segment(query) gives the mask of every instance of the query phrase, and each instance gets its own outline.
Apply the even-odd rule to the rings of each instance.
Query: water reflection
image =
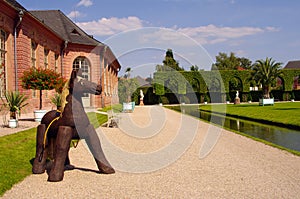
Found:
[[[248,121],[239,119],[212,114],[205,112],[200,112],[200,118],[207,121],[220,125],[224,124],[224,127],[246,134],[256,137],[289,149],[300,151],[300,131],[295,130],[286,128],[276,127],[278,126],[267,125],[255,122]],[[189,111],[185,110],[186,113],[196,116],[196,112],[191,110]],[[198,115],[199,118],[199,112]]]

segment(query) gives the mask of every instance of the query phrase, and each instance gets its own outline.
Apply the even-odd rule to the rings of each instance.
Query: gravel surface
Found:
[[[298,198],[300,193],[300,157],[225,130],[213,128],[221,133],[217,142],[208,155],[202,158],[198,157],[202,146],[215,143],[205,143],[206,135],[212,126],[191,117],[183,117],[178,113],[156,106],[150,107],[144,106],[135,108],[134,113],[120,114],[120,128],[108,128],[102,127],[96,130],[100,136],[105,154],[116,170],[115,174],[106,175],[97,173],[97,168],[92,156],[86,146],[84,141],[80,141],[78,147],[70,150],[71,163],[77,168],[65,172],[64,180],[56,183],[47,182],[47,174],[31,175],[5,193],[3,198]],[[191,131],[194,136],[190,143],[185,133],[189,136],[190,130],[194,130],[195,134]],[[161,162],[167,162],[167,165],[160,165]],[[155,132],[147,131],[155,128]],[[177,158],[176,153],[180,154]]]
[[[20,118],[19,119],[18,126],[15,128],[10,128],[8,127],[8,123],[7,119],[9,119],[9,115],[2,115],[2,117],[0,123],[0,137],[3,136],[11,134],[28,129],[35,127],[39,124],[39,122],[35,122],[33,118],[34,118],[33,112],[32,114],[22,114]]]

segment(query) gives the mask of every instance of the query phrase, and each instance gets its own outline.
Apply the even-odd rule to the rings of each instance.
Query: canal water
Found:
[[[300,151],[300,129],[298,130],[291,129],[279,127],[278,126],[270,125],[239,119],[230,117],[226,117],[221,115],[212,114],[208,112],[201,112],[193,110],[189,109],[184,109],[185,113],[195,116],[212,123],[226,127],[227,129],[231,129],[251,136],[262,139],[280,146],[293,150]]]

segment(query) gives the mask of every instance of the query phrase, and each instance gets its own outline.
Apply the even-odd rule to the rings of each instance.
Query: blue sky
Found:
[[[166,48],[170,48],[174,51],[175,59],[188,70],[190,65],[197,65],[201,68],[208,69],[218,53],[223,52],[227,53],[234,52],[237,56],[249,58],[252,62],[271,56],[275,61],[282,62],[283,66],[290,60],[300,60],[300,11],[300,1],[296,0],[197,0],[113,0],[106,1],[84,0],[60,0],[18,0],[27,10],[42,10],[59,9],[77,23],[80,27],[100,41],[109,45],[118,58],[123,68],[131,67],[138,74],[154,66],[162,62]]]

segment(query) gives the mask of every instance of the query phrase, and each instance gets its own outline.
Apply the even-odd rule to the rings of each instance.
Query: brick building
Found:
[[[30,99],[30,105],[26,108],[30,110],[37,109],[39,100],[37,92],[32,90],[24,90],[21,86],[20,76],[22,78],[23,71],[31,67],[40,68],[49,68],[61,73],[64,77],[69,78],[70,73],[73,68],[82,68],[85,78],[95,82],[101,82],[103,87],[103,91],[101,96],[88,95],[83,98],[84,106],[89,107],[102,107],[113,103],[118,103],[118,72],[121,66],[111,50],[108,46],[98,41],[83,31],[63,13],[58,10],[36,11],[28,11],[15,0],[0,0],[0,40],[1,44],[0,53],[0,97],[3,97],[4,91],[13,91],[17,90],[27,95]],[[53,95],[55,91],[44,91],[43,106],[48,109],[53,107],[49,98]]]

